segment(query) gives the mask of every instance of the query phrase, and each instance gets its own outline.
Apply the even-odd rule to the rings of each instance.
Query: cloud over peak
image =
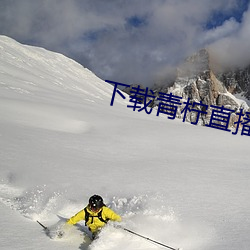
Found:
[[[35,1],[30,0],[16,1],[2,0],[0,4],[0,33],[10,36],[21,42],[37,45],[63,53],[78,61],[104,79],[109,79],[130,84],[135,83],[151,84],[159,78],[164,78],[167,71],[176,65],[184,58],[201,48],[210,46],[216,54],[226,62],[231,61],[231,54],[238,54],[236,50],[240,49],[238,58],[244,55],[243,61],[248,61],[244,52],[249,51],[250,25],[250,15],[246,0],[213,0],[209,1],[183,0],[178,1],[170,0],[141,1],[137,0],[123,1],[81,0],[57,0]]]

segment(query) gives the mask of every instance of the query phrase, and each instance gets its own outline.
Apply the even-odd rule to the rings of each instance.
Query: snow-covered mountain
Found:
[[[65,56],[39,48],[22,45],[8,37],[0,36],[0,196],[1,228],[0,249],[35,249],[130,250],[142,249],[146,250],[163,249],[160,246],[122,230],[109,225],[102,231],[99,238],[92,244],[85,235],[86,229],[83,222],[67,231],[62,239],[49,239],[35,220],[41,221],[52,229],[59,220],[58,215],[67,219],[87,204],[89,196],[96,193],[102,195],[106,204],[122,216],[123,226],[145,236],[175,248],[181,247],[185,250],[208,250],[217,249],[224,250],[249,250],[250,186],[248,136],[189,124],[177,119],[171,121],[164,115],[157,116],[154,110],[149,116],[144,112],[133,112],[128,106],[128,96],[124,101],[118,93],[115,98],[114,106],[109,106],[114,88],[98,78],[91,72]]]
[[[200,103],[207,105],[206,114],[200,119],[198,124],[203,125],[207,125],[210,121],[212,110],[211,105],[218,107],[222,107],[232,110],[230,118],[229,127],[233,128],[238,120],[237,114],[241,110],[245,113],[250,111],[250,97],[249,93],[250,75],[249,67],[238,69],[226,69],[221,65],[216,64],[208,49],[202,49],[186,59],[176,70],[176,76],[174,81],[166,83],[162,82],[158,84],[154,84],[152,88],[155,98],[148,98],[147,103],[150,99],[152,103],[148,106],[158,106],[159,102],[158,100],[160,93],[172,94],[182,98],[182,105],[179,105],[176,117],[182,119],[185,117],[185,121],[194,122],[197,118],[197,111],[190,111],[187,117],[182,111],[185,107],[185,103],[189,100],[190,104],[195,103]],[[133,84],[127,87],[122,90],[129,95],[137,88],[138,84]],[[139,87],[145,90],[145,88],[142,83]],[[197,106],[197,110],[201,110],[199,106]],[[140,97],[144,100],[143,96]]]
[[[242,98],[246,98],[249,103],[250,101],[250,66],[247,66],[247,67],[235,69],[227,70],[225,72],[217,74],[218,79],[224,83],[228,91],[233,94],[238,95]]]
[[[178,67],[175,81],[169,86],[156,86],[154,87],[157,96],[159,92],[171,93],[182,98],[182,100],[187,101],[189,97],[190,102],[202,103],[208,106],[207,113],[204,118],[198,122],[202,125],[208,124],[211,116],[212,110],[211,105],[219,107],[223,106],[228,109],[232,110],[232,112],[229,127],[233,127],[238,118],[236,114],[241,108],[244,113],[250,111],[249,105],[250,101],[247,99],[249,88],[249,74],[248,70],[237,71],[230,71],[226,73],[222,73],[218,71],[214,67],[209,51],[207,49],[203,49],[189,57]],[[196,120],[197,112],[190,112],[190,114],[186,120],[193,122]],[[184,114],[180,113],[186,105],[181,105],[178,109],[178,117],[182,119]]]

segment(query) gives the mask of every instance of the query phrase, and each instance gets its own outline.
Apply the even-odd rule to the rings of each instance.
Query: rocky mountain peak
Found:
[[[248,67],[228,70],[217,74],[217,78],[224,83],[224,84],[229,92],[233,94],[240,94],[240,95],[248,100],[250,100],[250,64]]]
[[[248,70],[238,71],[233,71],[219,74],[214,72],[211,57],[207,49],[202,49],[186,59],[177,69],[177,76],[172,85],[166,88],[162,87],[160,91],[164,89],[166,93],[171,93],[178,96],[181,96],[183,101],[188,100],[198,103],[202,102],[203,104],[208,105],[207,115],[206,118],[201,121],[201,125],[208,123],[212,110],[210,106],[212,105],[220,107],[223,106],[234,111],[234,113],[238,112],[241,108],[245,112],[250,110],[247,103],[243,100],[237,98],[232,94],[242,92],[249,93],[250,98],[250,91],[245,90],[250,87],[250,66]],[[196,119],[195,115],[190,114],[190,117],[186,120],[192,121],[192,119]],[[182,117],[181,110],[184,108],[181,106],[178,113],[180,119]],[[230,126],[234,126],[234,120],[231,120]],[[231,117],[237,117],[236,115]]]
[[[189,57],[178,67],[177,72],[177,77],[194,77],[194,76],[206,74],[206,72],[210,70],[210,63],[209,54],[208,50],[204,49],[201,49],[201,50]]]
[[[169,89],[169,91],[177,95],[181,96],[185,99],[190,99],[197,102],[203,101],[202,102],[207,105],[214,105],[218,104],[218,97],[222,94],[227,92],[225,85],[220,81],[217,78],[210,66],[210,56],[208,50],[202,49],[193,55],[187,58],[183,64],[181,64],[177,70],[178,74],[174,83]]]
[[[176,77],[172,84],[154,85],[153,89],[156,97],[152,102],[152,106],[158,105],[157,99],[160,94],[158,92],[171,94],[182,97],[182,103],[185,103],[188,99],[190,103],[201,103],[207,106],[207,113],[199,123],[199,124],[204,125],[208,124],[211,116],[212,110],[211,106],[215,106],[219,107],[223,106],[228,109],[232,110],[231,120],[229,126],[233,127],[234,123],[237,119],[237,113],[241,109],[245,112],[250,112],[249,106],[245,100],[240,99],[232,94],[239,93],[244,94],[245,97],[249,97],[250,101],[250,66],[245,69],[223,72],[218,73],[208,50],[206,49],[201,49],[201,50],[189,57],[178,67]],[[186,120],[192,122],[196,120],[197,113],[191,111]],[[183,114],[182,111],[185,105],[183,104],[178,107],[177,118],[183,118]],[[124,91],[130,95],[131,88],[139,85],[131,85],[130,88],[126,88]],[[142,88],[145,88],[141,85]]]

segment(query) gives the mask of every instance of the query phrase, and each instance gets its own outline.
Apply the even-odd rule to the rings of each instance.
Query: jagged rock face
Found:
[[[207,50],[203,49],[196,54],[188,58],[184,64],[178,69],[178,73],[177,78],[173,86],[170,90],[176,93],[175,89],[177,88],[182,97],[186,99],[189,98],[196,101],[201,101],[207,105],[216,105],[218,97],[222,93],[226,93],[226,89],[224,85],[218,80],[210,68],[209,61],[209,54]]]
[[[199,120],[199,124],[202,125],[208,124],[211,116],[212,110],[211,105],[219,107],[223,106],[228,109],[232,110],[229,126],[232,127],[239,117],[235,114],[241,109],[245,112],[250,112],[249,108],[245,101],[237,99],[233,94],[236,93],[243,93],[250,101],[250,66],[243,70],[237,70],[224,73],[213,72],[209,52],[204,48],[197,53],[186,59],[184,63],[177,69],[177,77],[171,86],[160,86],[153,88],[156,97],[158,97],[160,92],[167,93],[171,93],[174,95],[182,97],[182,105],[178,107],[177,116],[179,118],[183,118],[184,113],[181,113],[185,106],[184,102],[188,100],[192,103],[195,102],[204,104],[208,106],[207,113]],[[186,121],[195,122],[196,120],[197,112],[192,111],[187,114]],[[134,84],[129,87],[122,90],[130,95],[131,88],[139,86]],[[155,106],[159,103],[155,97],[150,106]],[[196,109],[203,109],[197,105]],[[142,89],[146,88],[140,85]]]
[[[209,64],[209,54],[207,50],[206,49],[202,49],[197,53],[187,58],[183,64],[177,69],[177,78],[180,77],[191,77],[198,76],[198,74],[202,78],[206,79],[207,75],[207,71],[208,71],[210,67]]]
[[[167,92],[182,97],[183,102],[189,98],[191,102],[201,102],[204,104],[208,105],[207,116],[199,123],[203,125],[209,122],[211,111],[210,105],[221,107],[222,105],[226,108],[236,111],[243,108],[246,113],[249,108],[245,102],[237,100],[232,94],[242,92],[245,90],[245,95],[250,97],[250,91],[246,91],[249,87],[250,83],[250,67],[244,71],[231,72],[223,74],[220,74],[220,77],[214,74],[210,64],[209,52],[207,50],[203,49],[186,60],[177,70],[177,77],[172,86],[168,88]],[[196,119],[194,114],[191,113],[187,119],[189,121]],[[178,111],[178,116],[182,119],[181,110],[184,108],[181,106]],[[232,126],[234,121],[232,120],[229,126]],[[235,118],[235,115],[231,116]]]
[[[224,83],[229,92],[233,94],[240,93],[249,100],[250,100],[250,66],[249,66],[244,69],[231,70],[217,75],[218,79]]]

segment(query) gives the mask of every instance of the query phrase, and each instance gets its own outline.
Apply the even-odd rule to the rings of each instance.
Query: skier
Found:
[[[106,223],[110,220],[119,222],[121,221],[121,217],[112,210],[110,208],[106,207],[101,196],[97,195],[94,195],[89,198],[89,203],[86,207],[70,218],[67,222],[67,224],[71,225],[75,224],[81,220],[85,220],[85,224],[89,229],[92,233],[92,238],[94,239],[97,235],[101,228],[105,226]]]

